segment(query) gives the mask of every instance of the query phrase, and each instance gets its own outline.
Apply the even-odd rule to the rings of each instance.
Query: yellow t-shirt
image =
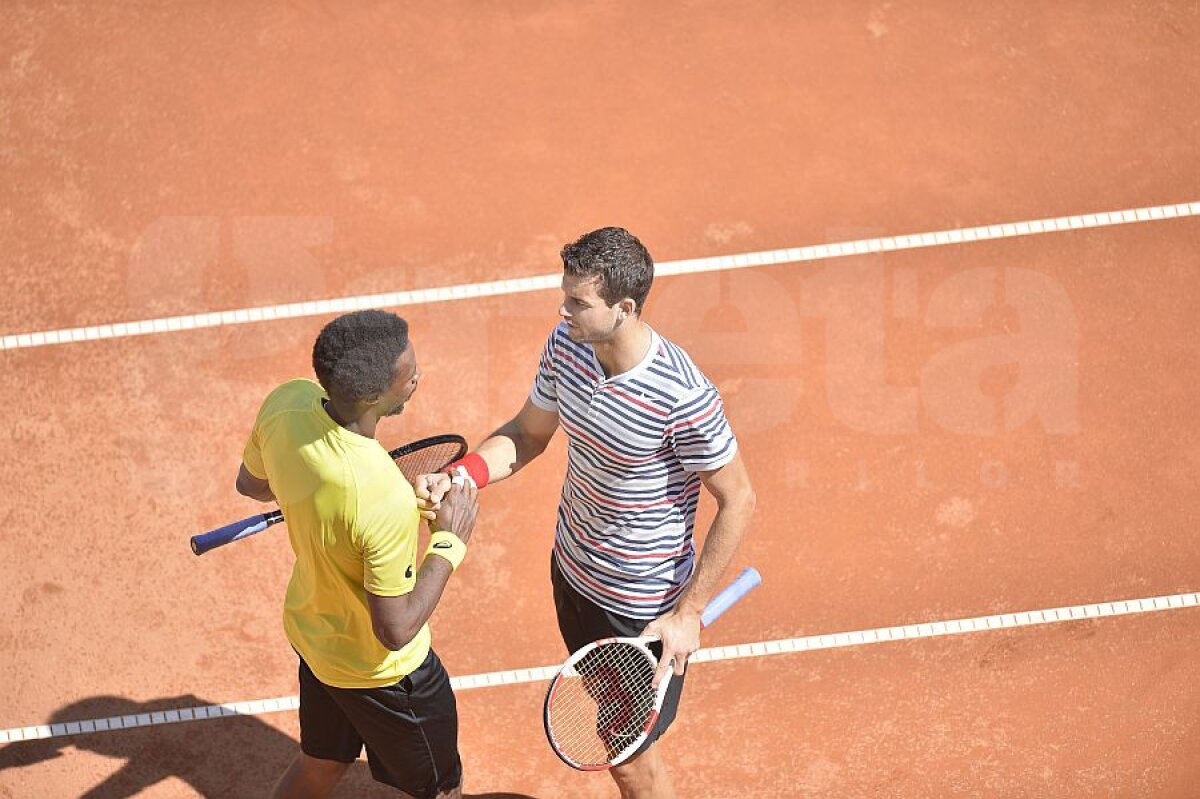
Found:
[[[366,593],[392,597],[409,593],[415,584],[419,515],[413,490],[379,442],[340,427],[323,408],[324,390],[312,380],[297,379],[276,388],[263,403],[242,457],[248,472],[268,481],[286,520],[296,560],[285,598],[284,625],[287,637],[321,682],[335,687],[364,688],[393,684],[419,667],[429,651],[431,637],[427,624],[403,650],[392,652],[379,643],[373,632]]]

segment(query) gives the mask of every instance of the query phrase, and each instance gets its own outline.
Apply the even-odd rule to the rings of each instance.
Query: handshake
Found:
[[[478,511],[478,488],[474,480],[468,475],[451,475],[446,473],[420,474],[413,485],[420,515],[428,521],[431,532],[445,531],[453,533],[465,543],[469,540],[475,525]]]

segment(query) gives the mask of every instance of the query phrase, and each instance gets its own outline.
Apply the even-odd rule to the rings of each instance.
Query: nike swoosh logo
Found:
[[[449,542],[444,541],[440,541],[433,544],[431,548],[438,549],[450,549],[454,546]]]
[[[406,570],[405,574],[405,578],[412,578],[413,574],[413,568],[410,564]]]

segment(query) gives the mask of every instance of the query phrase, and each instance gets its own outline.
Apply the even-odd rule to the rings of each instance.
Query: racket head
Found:
[[[465,438],[456,434],[442,434],[421,439],[404,445],[388,452],[410,485],[414,483],[420,474],[432,474],[440,471],[447,466],[466,455],[468,448]]]
[[[548,689],[544,706],[544,725],[548,741],[558,757],[571,767],[586,771],[602,770],[618,765],[636,753],[654,728],[670,682],[670,672],[655,689],[651,684],[659,661],[648,646],[657,638],[623,638],[603,639],[584,646],[571,655],[553,679]]]

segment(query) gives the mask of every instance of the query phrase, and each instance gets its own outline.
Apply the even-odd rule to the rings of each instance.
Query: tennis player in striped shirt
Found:
[[[520,412],[459,463],[480,487],[512,476],[543,452],[558,428],[568,437],[568,458],[556,525],[551,574],[559,626],[568,652],[599,638],[657,633],[662,647],[660,675],[672,667],[682,676],[688,656],[699,647],[701,611],[714,592],[750,522],[755,503],[754,493],[717,390],[681,348],[656,333],[640,316],[653,280],[653,260],[643,244],[625,229],[608,227],[589,233],[563,248],[562,320],[548,337],[530,394]],[[624,799],[674,797],[669,772],[653,743],[674,720],[684,679],[674,679],[657,726],[637,756],[610,770]],[[702,553],[696,554],[693,532],[701,488],[710,492],[719,506]],[[417,494],[435,508],[450,483],[443,475],[418,479]]]

